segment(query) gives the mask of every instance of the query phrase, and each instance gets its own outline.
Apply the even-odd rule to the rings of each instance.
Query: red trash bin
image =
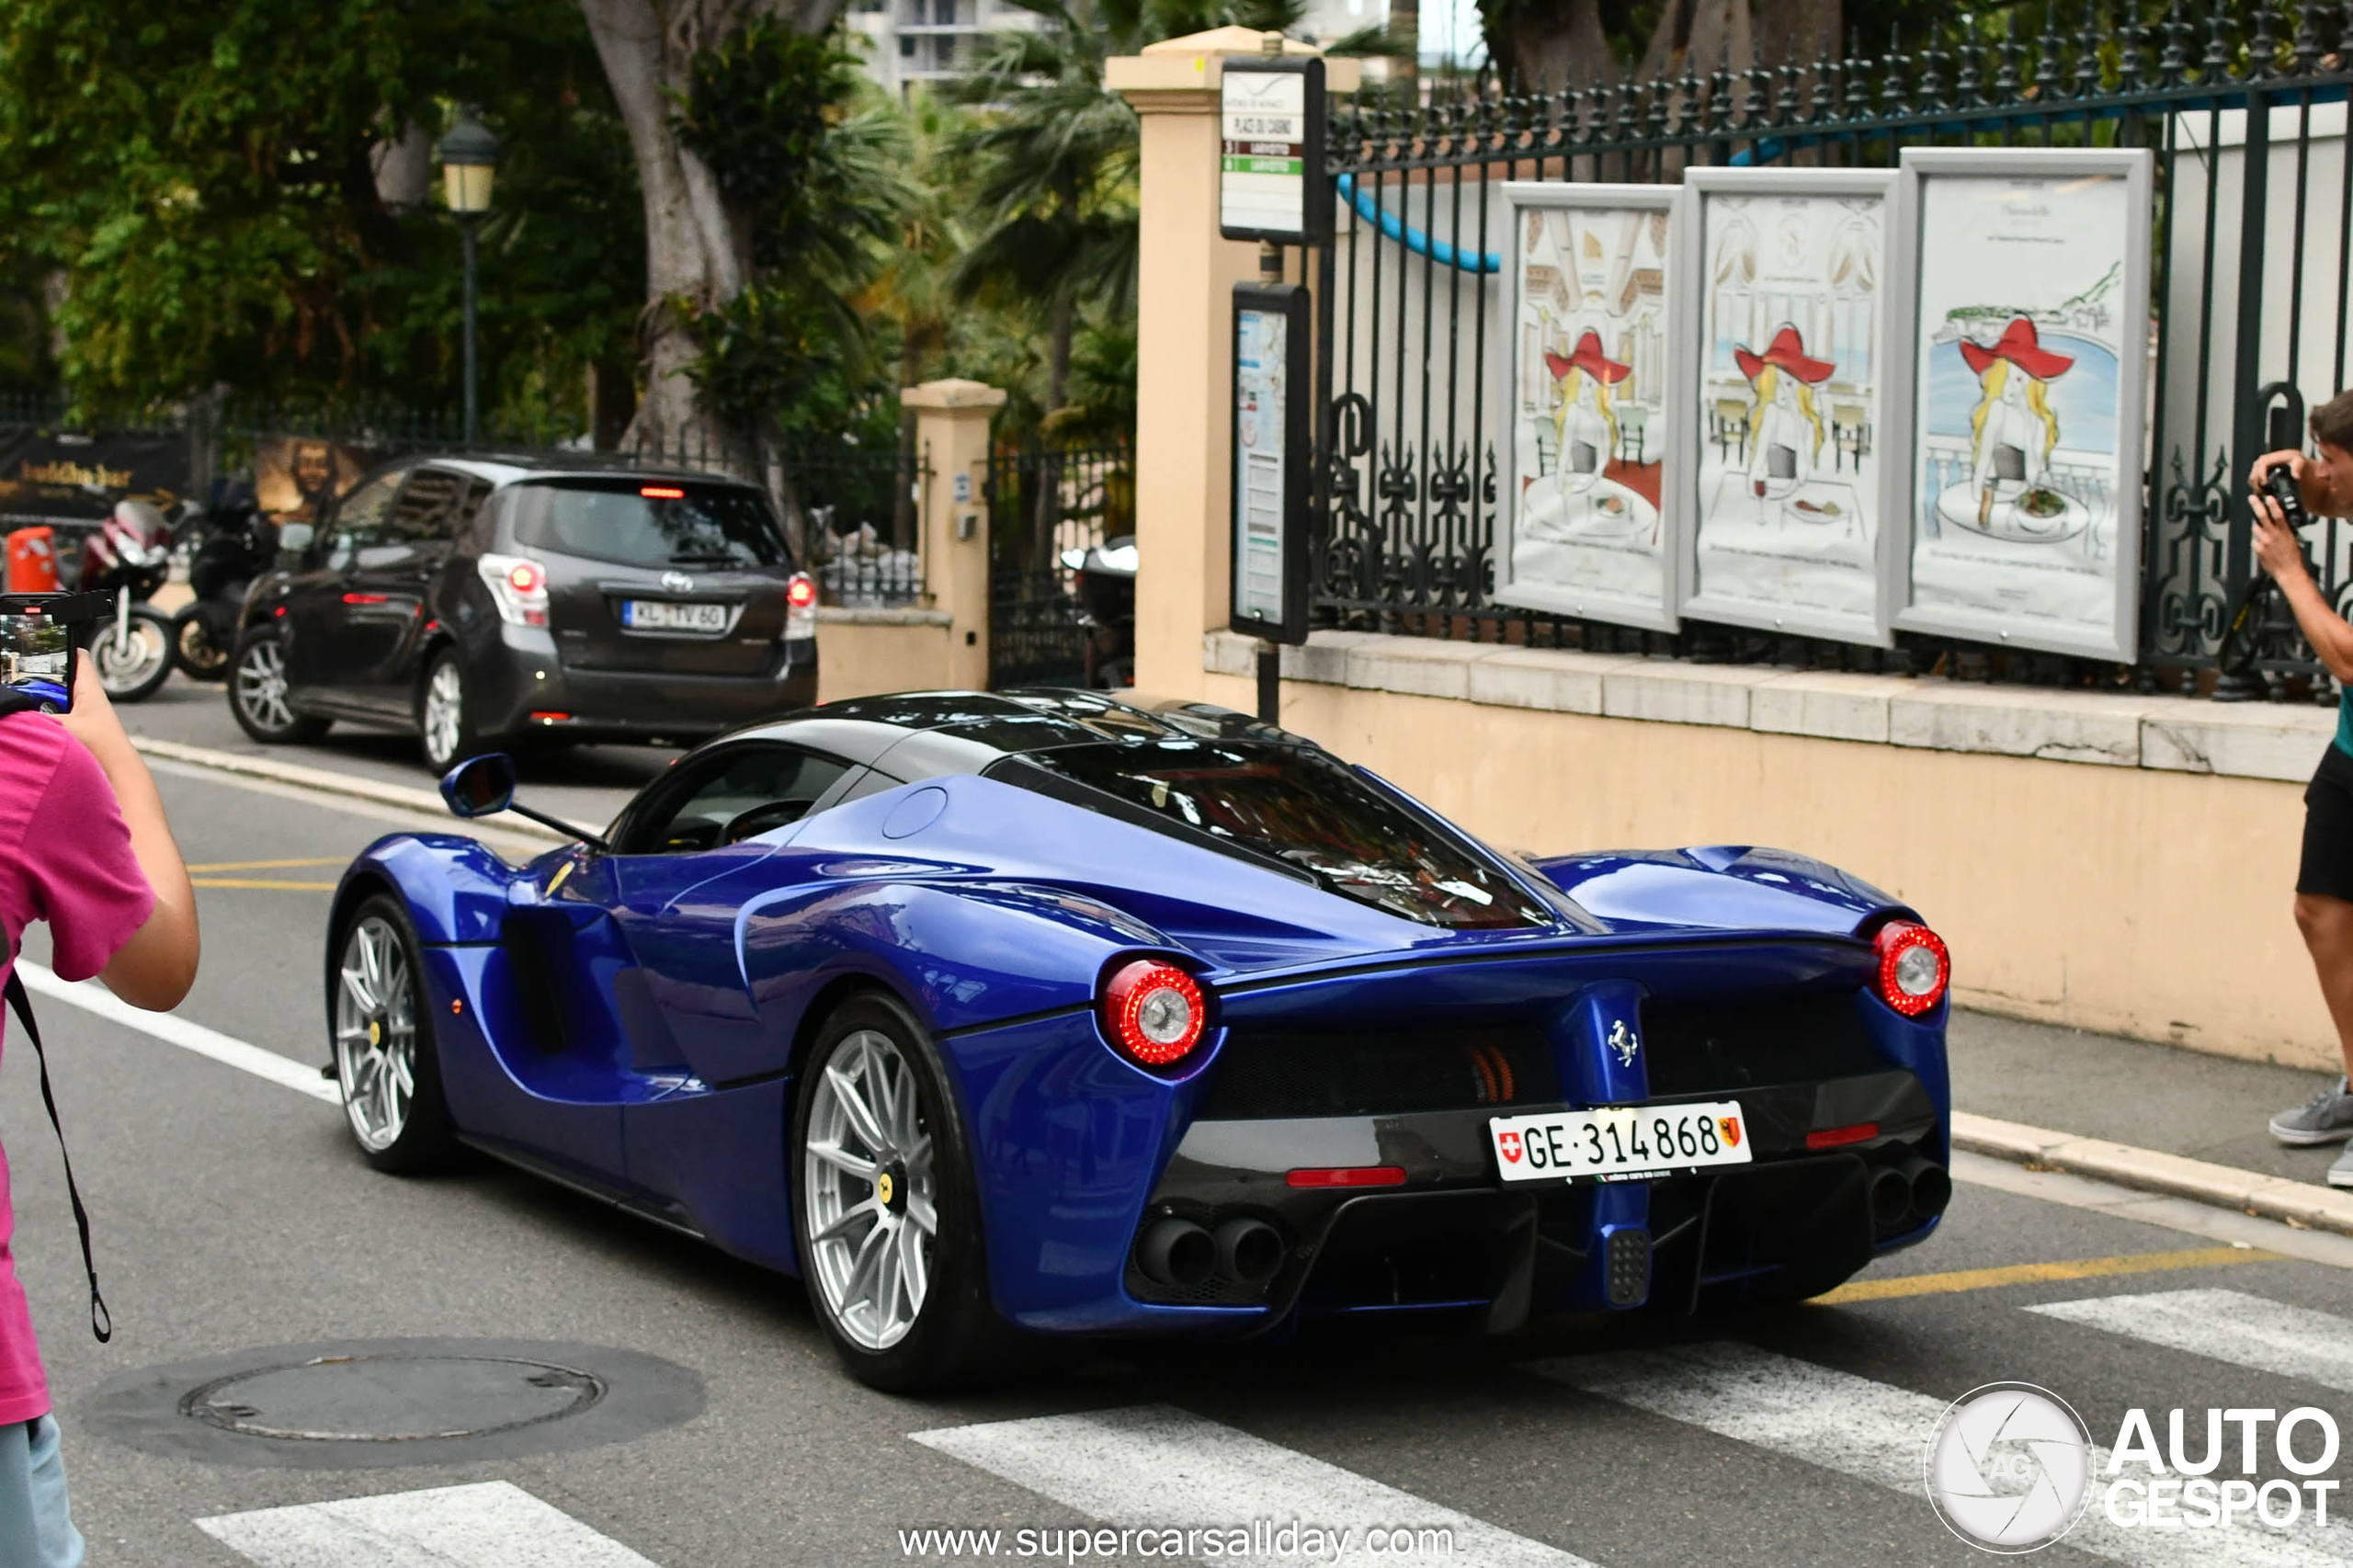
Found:
[[[6,536],[6,591],[12,593],[53,593],[59,591],[59,577],[55,556],[53,529],[46,525],[15,529]]]

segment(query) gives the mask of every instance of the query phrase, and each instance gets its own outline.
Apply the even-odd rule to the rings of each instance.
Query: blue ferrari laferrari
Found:
[[[1934,1229],[1949,1196],[1946,948],[1910,908],[1804,855],[1736,846],[1523,858],[1487,846],[1380,778],[1302,738],[1218,707],[1042,691],[919,694],[837,702],[732,733],[685,755],[604,830],[518,867],[460,835],[392,835],[354,860],[334,902],[324,972],[335,1075],[363,1156],[386,1171],[423,1170],[470,1146],[804,1280],[816,1314],[854,1375],[882,1388],[935,1387],[983,1369],[1018,1330],[1033,1335],[1261,1335],[1323,1314],[1449,1311],[1495,1334],[1553,1314],[1643,1308],[1677,1313],[1813,1296]],[[516,810],[512,764],[494,755],[460,765],[442,786],[459,816]]]

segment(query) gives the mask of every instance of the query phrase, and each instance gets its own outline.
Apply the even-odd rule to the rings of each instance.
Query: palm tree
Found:
[[[1139,127],[1131,108],[1104,86],[1104,61],[1154,36],[1139,9],[1118,0],[1014,0],[1051,24],[1040,30],[995,33],[977,67],[952,85],[951,95],[976,110],[951,139],[950,152],[978,219],[973,239],[953,269],[950,282],[961,298],[1040,308],[1048,328],[1047,406],[1058,409],[1066,396],[1074,336],[1083,302],[1123,316],[1131,306],[1137,254],[1136,178],[1140,161]]]

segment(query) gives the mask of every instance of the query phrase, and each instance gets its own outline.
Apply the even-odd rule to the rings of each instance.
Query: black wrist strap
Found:
[[[61,1151],[73,1215],[76,1224],[89,1285],[91,1306],[91,1325],[95,1337],[101,1345],[109,1341],[113,1334],[110,1314],[103,1300],[95,1269],[89,1221],[74,1176],[40,1034],[19,974],[12,964],[5,988],[6,998],[36,1051],[40,1092]]]

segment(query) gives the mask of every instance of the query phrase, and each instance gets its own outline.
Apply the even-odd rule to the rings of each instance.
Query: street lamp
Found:
[[[477,364],[476,326],[477,225],[490,208],[498,141],[477,119],[475,105],[460,105],[459,121],[440,142],[438,150],[444,166],[446,203],[460,222],[463,243],[463,357],[464,437],[468,447],[477,444]]]

